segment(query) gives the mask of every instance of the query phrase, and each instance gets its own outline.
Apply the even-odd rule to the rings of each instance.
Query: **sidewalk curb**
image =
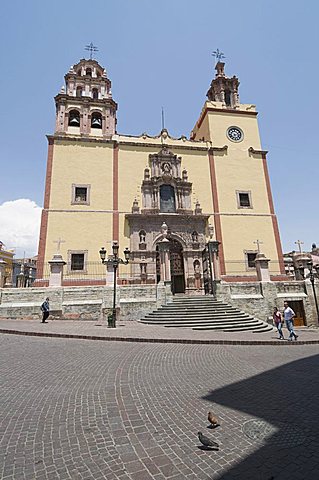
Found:
[[[212,340],[191,339],[153,338],[125,337],[107,337],[95,335],[66,334],[62,333],[38,332],[34,332],[6,329],[0,329],[0,334],[5,334],[40,337],[73,339],[88,340],[110,341],[121,342],[141,343],[182,344],[227,345],[258,345],[291,346],[319,344],[319,340],[292,341],[290,342],[287,341],[283,342],[271,340],[267,341],[263,340]]]

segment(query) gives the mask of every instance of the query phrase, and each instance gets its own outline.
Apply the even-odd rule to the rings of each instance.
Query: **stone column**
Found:
[[[20,273],[18,274],[17,287],[20,288],[24,288],[25,284],[25,277],[24,270],[24,266],[25,265],[21,264]]]
[[[308,276],[309,274],[309,268],[308,263],[311,259],[311,256],[302,252],[300,253],[295,253],[293,256],[293,261],[295,272],[295,276],[296,280],[302,280]]]
[[[5,268],[6,262],[4,260],[0,259],[0,288],[3,288],[4,286],[4,280]]]
[[[169,240],[165,239],[164,240],[158,243],[160,258],[160,281],[163,282],[171,282],[170,259],[169,244]]]
[[[11,263],[11,269],[7,277],[6,278],[5,285],[4,283],[4,288],[11,288],[13,287],[12,278],[13,270],[13,266]],[[4,273],[5,275],[5,272]]]
[[[269,265],[269,263],[270,259],[265,257],[266,256],[262,253],[258,253],[256,256],[255,262],[258,281],[263,282],[270,282]]]
[[[63,274],[63,268],[66,263],[63,259],[61,254],[60,253],[56,253],[55,255],[54,253],[52,260],[48,262],[50,265],[49,287],[58,287],[62,286]]]

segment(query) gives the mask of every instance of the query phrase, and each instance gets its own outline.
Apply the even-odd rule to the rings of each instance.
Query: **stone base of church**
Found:
[[[0,319],[40,319],[42,314],[39,308],[46,297],[50,298],[51,319],[104,321],[112,310],[113,294],[113,287],[105,286],[24,288],[12,288],[0,289]],[[261,320],[270,321],[274,305],[282,310],[284,300],[298,304],[304,313],[304,325],[309,326],[318,326],[314,298],[310,283],[306,281],[282,281],[278,282],[246,282],[230,283],[222,282],[216,285],[217,299],[228,303]],[[157,285],[118,285],[117,292],[118,320],[137,320],[173,299],[170,282],[161,282]],[[319,294],[318,284],[316,285],[318,298]]]

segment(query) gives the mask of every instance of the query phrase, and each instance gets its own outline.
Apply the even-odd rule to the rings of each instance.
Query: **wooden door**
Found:
[[[299,301],[288,301],[289,306],[290,306],[295,313],[294,321],[294,325],[297,326],[302,326],[306,325],[305,313],[304,308],[303,301],[301,300],[297,300]]]

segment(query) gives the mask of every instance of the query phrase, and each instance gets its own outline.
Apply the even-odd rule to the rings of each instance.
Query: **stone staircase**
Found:
[[[255,318],[226,303],[216,300],[210,296],[187,296],[175,296],[171,302],[148,314],[139,321],[144,324],[157,325],[168,327],[175,327],[190,328],[194,330],[221,330],[225,332],[244,331],[251,331],[255,333],[260,333],[273,330],[272,326],[265,322]]]

